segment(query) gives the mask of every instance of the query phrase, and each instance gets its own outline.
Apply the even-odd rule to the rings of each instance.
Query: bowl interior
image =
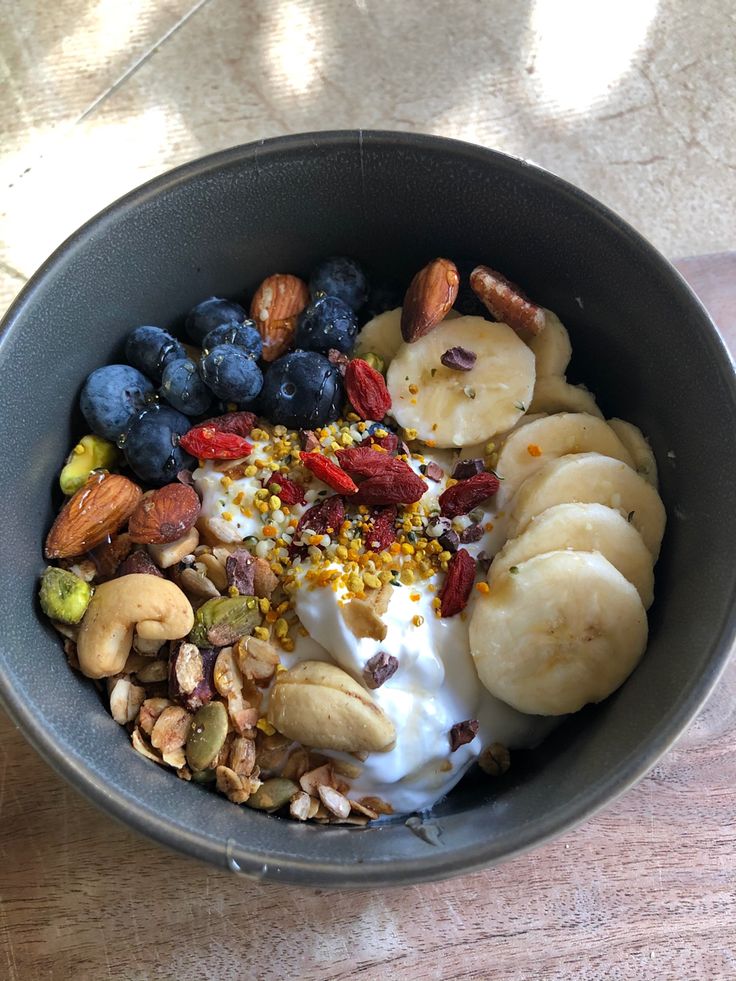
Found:
[[[0,501],[5,589],[0,677],[4,700],[35,746],[79,788],[118,817],[169,845],[253,875],[321,885],[416,881],[448,875],[502,859],[572,825],[620,792],[649,767],[693,715],[724,665],[734,629],[733,492],[723,476],[736,470],[736,414],[732,368],[707,316],[672,268],[621,220],[582,193],[531,165],[476,147],[433,138],[380,133],[342,133],[289,138],[228,151],[173,172],[119,201],[69,240],[38,273],[8,316],[0,350],[5,491]],[[53,632],[38,615],[34,583],[43,566],[41,544],[57,503],[52,490],[64,456],[82,429],[75,398],[91,369],[120,357],[122,335],[140,322],[172,326],[197,300],[210,295],[240,296],[276,270],[306,275],[315,260],[335,252],[353,255],[367,265],[373,279],[405,283],[417,268],[437,255],[499,267],[538,301],[555,311],[570,330],[575,354],[570,374],[593,389],[605,414],[630,419],[647,433],[656,451],[669,523],[656,573],[657,600],[650,613],[650,644],[645,659],[624,687],[603,705],[579,714],[496,784],[469,778],[427,817],[433,832],[418,835],[399,822],[367,829],[310,828],[238,808],[149,764],[130,750],[127,736],[103,710],[95,690],[70,673]]]

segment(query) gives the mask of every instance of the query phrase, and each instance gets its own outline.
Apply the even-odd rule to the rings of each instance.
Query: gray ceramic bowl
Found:
[[[279,139],[227,151],[172,171],[120,200],[71,237],[34,276],[8,315],[0,348],[0,388],[4,467],[2,514],[3,588],[0,685],[5,706],[40,753],[79,790],[116,818],[176,849],[249,875],[314,885],[371,885],[436,879],[495,863],[566,830],[612,800],[646,772],[686,726],[714,684],[727,658],[734,633],[736,511],[731,480],[736,470],[736,397],[731,363],[707,315],[674,269],[628,225],[584,193],[532,165],[474,146],[435,138],[388,133],[325,133]],[[55,635],[39,615],[34,598],[44,536],[58,503],[53,491],[60,463],[81,427],[75,397],[90,370],[119,356],[122,334],[138,323],[173,324],[202,296],[239,294],[276,270],[305,274],[317,258],[336,253],[355,255],[379,278],[404,280],[436,254],[486,263],[503,270],[569,325],[574,347],[573,376],[593,388],[605,413],[633,420],[650,436],[658,458],[669,523],[659,564],[648,654],[616,696],[568,722],[536,752],[520,755],[508,776],[496,784],[468,778],[424,820],[431,830],[417,835],[400,820],[379,828],[349,829],[304,826],[238,808],[148,763],[131,751],[127,737],[105,711],[95,690],[69,671]]]

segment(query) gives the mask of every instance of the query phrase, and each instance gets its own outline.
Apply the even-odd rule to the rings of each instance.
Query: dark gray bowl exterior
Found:
[[[168,846],[249,875],[312,885],[398,884],[440,878],[495,863],[574,826],[643,775],[694,716],[725,664],[734,635],[736,402],[732,364],[707,315],[673,268],[629,226],[585,194],[534,166],[475,146],[429,137],[357,132],[313,134],[235,148],[173,171],[118,201],[68,240],[32,279],[6,318],[0,349],[4,475],[1,543],[4,590],[0,690],[10,713],[40,753],[84,794],[115,816]],[[34,599],[44,536],[58,503],[52,491],[61,462],[80,429],[75,399],[88,372],[120,356],[120,338],[134,324],[173,324],[202,296],[239,294],[276,270],[306,274],[314,260],[334,252],[358,256],[374,273],[403,280],[436,254],[498,266],[569,325],[575,353],[572,372],[595,392],[605,413],[633,420],[650,436],[657,455],[669,523],[657,574],[649,649],[639,669],[613,698],[576,718],[496,785],[468,780],[427,818],[437,829],[439,844],[429,844],[400,822],[368,829],[312,828],[235,807],[137,757],[93,689],[69,671],[54,633],[41,619]]]

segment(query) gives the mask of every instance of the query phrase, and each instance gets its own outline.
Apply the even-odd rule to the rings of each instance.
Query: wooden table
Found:
[[[503,866],[448,882],[376,892],[339,892],[254,883],[169,853],[125,830],[82,799],[39,759],[5,716],[0,716],[0,978],[10,981],[99,981],[274,979],[407,979],[637,979],[736,979],[736,664],[733,660],[707,705],[677,745],[633,791],[579,829]],[[736,252],[685,260],[677,263],[716,318],[732,349],[736,351]]]

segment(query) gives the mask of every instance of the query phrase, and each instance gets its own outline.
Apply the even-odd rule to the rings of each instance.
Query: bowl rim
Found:
[[[95,805],[121,823],[178,852],[257,879],[265,878],[297,884],[348,887],[403,885],[468,874],[512,858],[564,834],[615,801],[641,779],[681,735],[708,698],[728,664],[736,636],[736,592],[735,588],[704,673],[670,709],[654,738],[554,812],[542,814],[516,831],[516,846],[510,849],[498,849],[491,838],[482,848],[432,849],[423,858],[348,865],[328,861],[310,862],[267,854],[260,855],[233,843],[194,834],[158,815],[152,806],[113,790],[87,765],[80,753],[66,751],[31,711],[31,703],[14,691],[0,662],[0,702],[27,740],[49,765]],[[489,162],[504,169],[528,168],[533,178],[612,225],[632,245],[645,250],[671,282],[672,289],[699,314],[703,330],[699,341],[709,346],[711,356],[736,407],[736,374],[732,357],[706,309],[676,268],[653,246],[616,213],[579,188],[531,161],[469,142],[432,135],[399,131],[361,129],[316,131],[255,141],[221,150],[177,166],[131,190],[100,211],[64,240],[26,283],[0,323],[0,358],[4,351],[5,342],[42,280],[101,227],[159,194],[232,164],[257,162],[259,154],[305,153],[330,149],[357,149],[362,156],[364,140],[389,151],[404,150],[457,153],[482,165]]]

